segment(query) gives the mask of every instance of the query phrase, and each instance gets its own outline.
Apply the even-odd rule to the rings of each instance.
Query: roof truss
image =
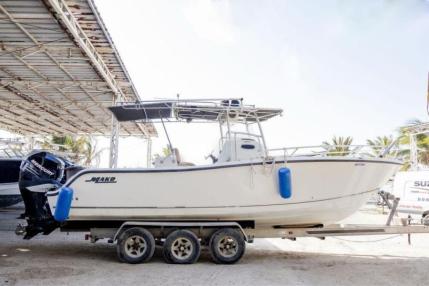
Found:
[[[92,0],[18,0],[0,2],[0,68],[0,127],[9,131],[25,135],[46,134],[77,134],[110,135],[112,131],[112,114],[107,108],[118,100],[132,102],[140,100],[136,90],[96,9]],[[118,134],[129,135],[157,136],[156,130],[151,123],[128,122],[122,124]]]

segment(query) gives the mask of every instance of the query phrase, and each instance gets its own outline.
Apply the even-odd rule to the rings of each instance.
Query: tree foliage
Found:
[[[322,145],[327,152],[328,157],[329,156],[345,156],[349,154],[350,152],[350,146],[353,142],[353,138],[349,136],[345,137],[341,136],[333,136],[331,140],[331,142],[326,141],[322,142]]]
[[[67,157],[75,163],[80,164],[87,166],[93,165],[98,166],[101,154],[105,149],[98,149],[96,141],[92,138],[88,136],[72,136],[68,135],[62,136],[57,136],[53,135],[45,138],[41,145],[43,149],[53,150],[65,153]]]
[[[368,138],[367,143],[372,149],[374,154],[373,155],[377,156],[393,143],[394,140],[392,135],[388,135],[390,136],[378,136],[374,139],[369,139]],[[390,151],[389,151],[388,155],[393,155],[393,150],[392,150]]]
[[[418,125],[422,124],[423,122],[419,120],[415,119],[408,122],[408,129],[407,127],[399,128],[399,133],[398,144],[402,147],[399,154],[406,163],[405,165],[407,168],[410,166],[411,154],[411,144],[414,143],[410,141],[412,135],[414,138],[417,150],[417,160],[419,164],[429,165],[429,137],[428,133],[422,132],[423,133],[413,134],[416,131],[409,127],[409,126]]]

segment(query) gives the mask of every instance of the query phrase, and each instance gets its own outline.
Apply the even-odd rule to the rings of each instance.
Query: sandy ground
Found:
[[[202,255],[198,263],[193,265],[174,265],[164,264],[159,249],[150,263],[137,265],[122,264],[116,261],[115,246],[104,242],[93,244],[83,240],[84,234],[80,233],[67,234],[56,232],[48,236],[40,236],[26,242],[12,232],[18,221],[15,218],[21,209],[0,210],[0,285],[180,285],[427,285],[429,280],[429,235],[413,235],[411,247],[407,242],[407,236],[377,236],[329,238],[323,241],[315,238],[304,238],[293,241],[278,239],[260,239],[249,245],[245,256],[238,264],[229,266],[212,264],[206,251]],[[373,210],[365,209],[346,220],[347,223],[384,223],[386,218]]]

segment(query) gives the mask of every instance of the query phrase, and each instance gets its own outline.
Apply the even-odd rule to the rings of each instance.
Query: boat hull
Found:
[[[217,221],[215,220],[252,221],[258,226],[310,225],[327,224],[338,221],[357,211],[366,201],[373,191],[380,187],[401,166],[397,161],[332,158],[323,159],[296,159],[285,162],[267,163],[259,162],[235,163],[198,167],[186,167],[170,169],[91,169],[82,171],[68,181],[65,185],[74,189],[74,197],[71,208],[69,220],[192,220]],[[279,192],[277,172],[280,167],[289,167],[292,175],[292,196],[287,199],[282,198]],[[49,196],[50,207],[55,208],[56,196]]]

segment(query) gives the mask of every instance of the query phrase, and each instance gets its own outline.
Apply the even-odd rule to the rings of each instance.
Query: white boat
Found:
[[[85,169],[67,180],[64,186],[75,191],[66,225],[78,227],[88,221],[93,222],[92,228],[102,224],[132,220],[205,221],[239,221],[244,225],[255,227],[269,227],[323,225],[338,221],[356,212],[367,200],[369,196],[387,181],[402,163],[388,158],[365,155],[361,146],[351,147],[344,152],[336,152],[326,145],[318,152],[297,148],[288,148],[269,150],[266,146],[261,126],[261,122],[281,114],[281,109],[258,108],[242,104],[242,100],[231,99],[227,100],[188,100],[144,102],[132,105],[121,105],[110,108],[118,120],[142,120],[161,121],[163,125],[169,121],[192,121],[219,122],[221,151],[216,155],[212,155],[214,163],[210,165],[196,166],[181,161],[179,152],[169,144],[171,151],[169,156],[155,159],[154,168],[125,169]],[[291,175],[291,197],[282,197],[279,187],[279,173],[280,168],[287,168]],[[57,202],[58,190],[48,191],[49,205],[53,214]],[[241,124],[246,126],[246,132],[234,132],[232,127]],[[259,128],[259,134],[249,133],[249,124]]]
[[[0,208],[14,205],[22,200],[18,184],[20,168],[20,166],[22,159],[22,154],[20,149],[23,144],[23,142],[12,139],[5,139],[1,138],[0,141]]]

